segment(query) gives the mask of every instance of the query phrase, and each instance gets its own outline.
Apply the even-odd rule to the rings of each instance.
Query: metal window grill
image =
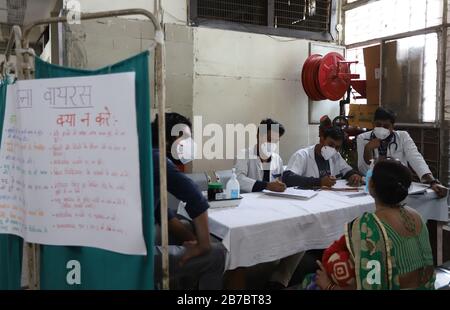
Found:
[[[197,13],[198,17],[202,18],[228,21],[242,23],[257,25],[267,25],[267,12],[268,4],[267,0],[198,0],[198,11]]]
[[[25,17],[25,12],[27,4],[27,0],[8,0],[6,1],[7,7],[7,23],[10,24],[15,24],[22,25]]]
[[[321,32],[328,32],[330,27],[331,5],[331,0],[275,0],[274,24],[276,28],[286,28],[306,31]]]
[[[434,177],[439,178],[440,176],[440,132],[438,128],[428,128],[406,127],[396,127],[397,130],[406,130],[410,135],[412,139],[415,143],[420,153],[422,154]],[[413,177],[414,181],[419,181],[418,176],[413,172]]]

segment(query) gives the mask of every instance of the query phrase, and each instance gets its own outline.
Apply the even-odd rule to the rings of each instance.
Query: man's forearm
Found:
[[[208,221],[208,216],[207,212],[203,212],[193,220],[198,244],[200,246],[206,250],[210,250],[210,239]]]
[[[432,183],[430,182],[435,181],[435,179],[431,173],[430,173],[423,175],[421,179],[421,181],[427,183]]]
[[[182,243],[188,241],[195,241],[196,237],[193,232],[186,227],[179,219],[175,218],[174,218],[169,221],[169,234],[174,237],[176,238],[177,242],[181,242]]]
[[[367,144],[364,149],[364,159],[365,163],[369,165],[371,160],[373,159],[373,150],[368,147],[367,148]]]
[[[348,171],[343,177],[343,179],[348,180],[351,176],[356,175],[361,175],[358,171],[352,170]]]
[[[288,170],[283,173],[282,179],[284,183],[285,183],[287,187],[291,187],[298,186],[304,188],[308,188],[319,187],[320,185],[320,179],[318,178],[301,176],[291,171]]]

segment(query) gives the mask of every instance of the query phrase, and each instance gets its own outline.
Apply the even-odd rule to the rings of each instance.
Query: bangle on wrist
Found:
[[[326,290],[332,290],[335,285],[331,280],[330,283],[327,285]]]

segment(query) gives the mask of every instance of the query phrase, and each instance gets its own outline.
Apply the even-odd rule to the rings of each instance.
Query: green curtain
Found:
[[[22,257],[23,243],[22,238],[14,235],[0,234],[0,290],[15,289],[21,289],[21,277]],[[0,136],[0,144],[3,130],[3,125],[5,113],[6,91],[7,87],[6,80],[0,86],[0,127],[1,131]]]
[[[35,79],[66,77],[88,76],[112,73],[135,72],[136,76],[135,86],[136,96],[136,107],[139,147],[143,224],[143,229],[147,250],[147,256],[141,256],[125,255],[95,248],[68,246],[41,246],[41,268],[40,277],[41,289],[153,289],[154,281],[153,266],[154,262],[153,253],[154,240],[153,171],[151,151],[150,101],[149,88],[149,52],[147,51],[113,65],[96,70],[85,70],[61,67],[47,63],[36,56],[35,61]],[[81,285],[69,285],[65,279],[69,271],[66,266],[70,260],[77,260],[81,266]]]

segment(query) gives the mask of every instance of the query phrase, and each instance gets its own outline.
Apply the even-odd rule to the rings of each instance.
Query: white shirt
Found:
[[[238,158],[235,163],[236,174],[240,187],[241,192],[252,192],[253,187],[256,181],[263,181],[264,171],[265,165],[269,166],[269,163],[262,163],[258,155],[257,157],[256,147],[258,146],[254,146],[254,147],[247,149],[241,151]],[[283,162],[281,158],[277,153],[273,153],[271,157],[270,166],[270,182],[274,181],[276,178],[281,177],[283,170]]]
[[[419,177],[421,178],[426,174],[432,173],[431,172],[423,157],[418,150],[414,142],[407,131],[394,131],[394,140],[397,145],[391,143],[388,147],[387,156],[397,159],[402,162],[402,164],[406,166],[409,164]],[[361,173],[366,174],[370,166],[364,161],[364,150],[365,146],[370,140],[372,131],[361,134],[357,138],[358,166]],[[378,149],[374,149],[374,155],[375,159],[378,158]]]
[[[319,169],[316,162],[315,157],[315,145],[314,145],[307,148],[301,149],[294,153],[290,159],[288,165],[286,169],[297,174],[301,176],[308,177],[320,178]],[[330,168],[331,176],[336,176],[340,174],[344,175],[353,169],[343,158],[340,153],[336,153],[333,157],[329,159]]]

